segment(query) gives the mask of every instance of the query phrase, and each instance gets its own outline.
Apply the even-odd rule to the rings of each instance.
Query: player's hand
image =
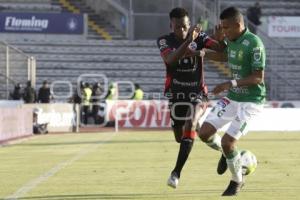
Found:
[[[217,95],[222,92],[230,89],[231,88],[231,84],[230,82],[227,82],[219,84],[212,90],[212,94]]]
[[[205,55],[205,50],[203,49],[199,51],[199,55],[200,57],[204,57]]]
[[[190,42],[194,41],[199,35],[202,30],[202,26],[200,24],[196,24],[198,25],[193,26],[189,29],[188,34],[187,40]]]
[[[188,48],[186,51],[186,54],[185,52],[184,57],[192,57],[196,56],[203,57],[205,56],[205,51],[203,50],[192,50]]]
[[[216,25],[214,30],[214,34],[213,38],[218,41],[223,41],[225,38],[225,36],[222,29],[221,24],[217,24],[219,25]]]

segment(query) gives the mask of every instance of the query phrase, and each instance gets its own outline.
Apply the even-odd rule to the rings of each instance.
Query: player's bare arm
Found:
[[[209,49],[219,52],[223,52],[226,48],[227,46],[225,42],[224,43],[225,36],[223,32],[221,24],[219,24],[215,26],[214,33],[211,37],[213,39]]]
[[[208,59],[218,61],[224,62],[227,61],[226,55],[225,57],[223,54],[223,53],[227,46],[225,42],[224,43],[225,36],[222,30],[222,28],[220,24],[216,26],[215,25],[215,30],[213,35],[210,38],[210,44],[206,49],[212,50],[216,52],[220,52],[222,54],[209,53],[208,58]],[[205,52],[201,50],[196,50],[198,51],[191,51],[187,54],[190,56],[198,56],[203,57],[205,54]]]
[[[201,50],[205,52],[201,54],[204,54],[206,59],[216,61],[223,62],[227,62],[228,59],[227,54],[228,53],[222,52],[211,51],[206,49],[205,50]]]
[[[234,81],[236,81],[236,85],[233,85],[232,82],[233,81],[229,81],[224,83],[219,84],[213,89],[212,93],[216,95],[224,91],[228,90],[232,87],[239,87],[255,85],[262,83],[264,79],[264,70],[256,70],[249,76],[245,78],[237,80]]]
[[[195,25],[189,29],[188,35],[185,41],[181,44],[179,48],[174,51],[170,52],[170,53],[163,56],[163,60],[168,64],[171,64],[178,61],[180,59],[188,54],[188,50],[187,50],[190,43],[197,38],[202,29],[202,27],[198,25]]]
[[[226,62],[227,60],[227,56],[224,52],[226,45],[224,46],[218,42],[216,41],[214,41],[211,45],[209,49],[205,49],[193,51],[188,49],[186,54],[184,55],[187,56],[197,56],[204,57],[206,54],[206,57],[210,60],[218,61],[222,62]],[[213,50],[214,51],[209,51],[209,50]]]

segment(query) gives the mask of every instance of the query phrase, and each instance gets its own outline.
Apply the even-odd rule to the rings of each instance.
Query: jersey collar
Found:
[[[248,28],[245,28],[245,29],[241,36],[234,41],[237,43],[241,43],[242,41],[249,32]]]

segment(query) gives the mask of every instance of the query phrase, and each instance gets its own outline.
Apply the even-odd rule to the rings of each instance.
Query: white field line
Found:
[[[76,155],[69,159],[61,162],[45,173],[28,182],[25,184],[12,194],[4,198],[4,200],[15,200],[21,197],[22,197],[32,190],[40,184],[48,179],[54,175],[59,171],[65,167],[71,165],[76,161],[80,159],[89,153],[93,152],[95,150],[100,146],[107,143],[112,140],[112,138],[117,134],[115,133],[111,133],[111,135],[103,140],[104,141],[99,141],[99,143],[93,144],[88,147],[83,147]]]

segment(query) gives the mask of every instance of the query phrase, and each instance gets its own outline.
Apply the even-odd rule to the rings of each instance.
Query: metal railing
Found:
[[[10,99],[10,92],[13,91],[14,87],[17,83],[24,85],[30,80],[33,87],[35,86],[36,78],[36,62],[35,58],[31,56],[26,54],[19,49],[6,43],[7,42],[0,41],[0,95],[0,99]]]
[[[214,25],[218,22],[218,18],[220,5],[220,0],[209,0],[211,1],[203,0],[154,0],[150,1],[146,0],[121,0],[123,1],[114,0],[110,1],[106,0],[114,9],[123,15],[124,19],[124,24],[126,28],[124,29],[126,37],[132,40],[135,39],[153,39],[169,31],[169,13],[171,9],[178,6],[186,8],[189,12],[191,19],[192,24],[199,23],[200,19],[207,20],[208,26],[209,29],[213,29]]]

